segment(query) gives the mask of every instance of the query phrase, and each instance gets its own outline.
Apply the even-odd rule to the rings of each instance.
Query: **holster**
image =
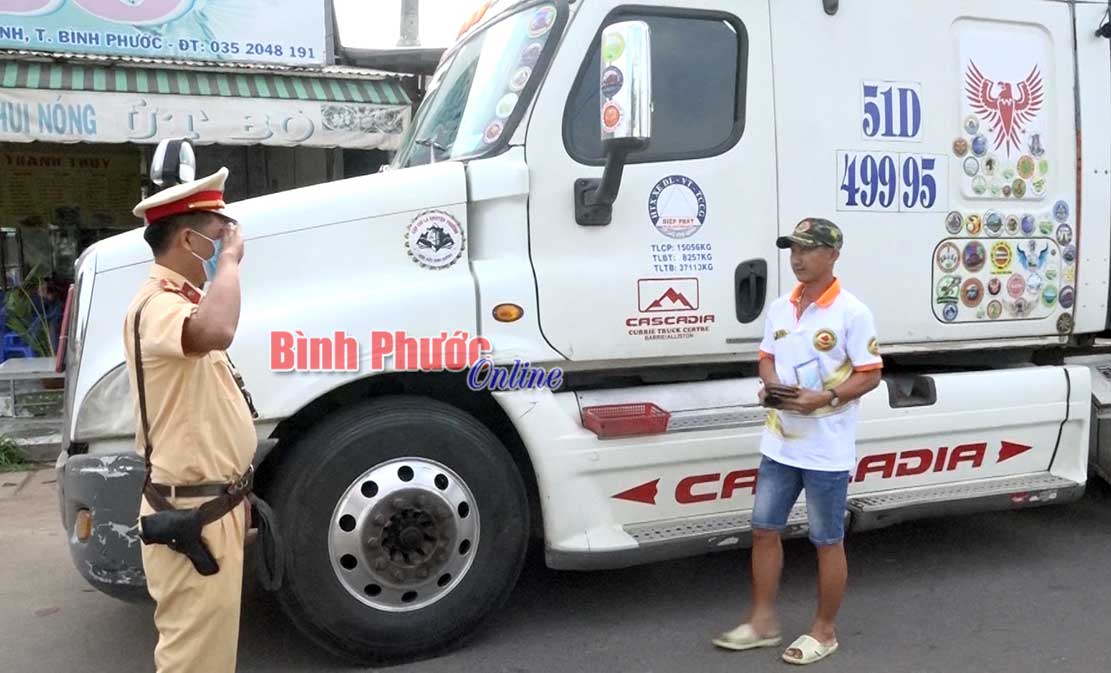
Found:
[[[202,538],[202,530],[205,524],[200,508],[191,509],[168,509],[140,517],[140,538],[144,544],[164,544],[171,549],[188,557],[199,574],[203,576],[210,576],[219,572],[219,565]]]

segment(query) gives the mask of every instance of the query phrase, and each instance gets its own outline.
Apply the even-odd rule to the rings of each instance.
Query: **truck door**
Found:
[[[530,252],[537,280],[540,324],[549,343],[571,360],[716,355],[728,352],[755,352],[762,334],[762,311],[777,292],[775,148],[767,1],[760,0],[706,0],[696,9],[633,6],[611,0],[583,4],[572,21],[535,104],[525,140],[531,180],[529,206]],[[602,87],[601,30],[609,24],[630,20],[645,20],[651,30],[652,136],[647,150],[630,155],[608,226],[583,226],[576,222],[573,190],[576,179],[601,177],[605,160],[601,140],[600,97],[624,84],[621,70],[608,66]],[[617,55],[622,45],[608,45],[606,59]]]
[[[1070,4],[1040,0],[935,0],[925,3],[878,0],[842,0],[835,15],[827,15],[816,0],[770,2],[773,28],[780,186],[781,228],[808,212],[828,213],[845,231],[845,247],[837,270],[846,286],[874,310],[881,343],[893,344],[1054,336],[1075,331],[1079,308],[1093,294],[1077,276],[1102,262],[1080,263],[1078,247],[1086,249],[1093,236],[1078,227],[1073,32]],[[1077,35],[1091,35],[1099,25],[1094,19]]]

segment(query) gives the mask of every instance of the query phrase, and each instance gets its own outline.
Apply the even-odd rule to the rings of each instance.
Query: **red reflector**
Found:
[[[73,302],[74,286],[71,282],[67,293],[55,356],[55,371],[60,373],[64,371],[65,367],[65,354],[68,342],[68,326],[71,308]]]
[[[584,426],[600,437],[612,437],[661,433],[666,432],[671,414],[652,403],[632,403],[589,407],[582,408],[582,421]]]

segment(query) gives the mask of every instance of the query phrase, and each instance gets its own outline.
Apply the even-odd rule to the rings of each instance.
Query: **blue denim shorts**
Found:
[[[759,466],[752,522],[753,529],[782,531],[785,526],[790,512],[801,492],[805,490],[809,529],[809,538],[815,546],[831,545],[841,542],[844,537],[844,518],[850,473],[802,469],[783,464],[764,456]]]

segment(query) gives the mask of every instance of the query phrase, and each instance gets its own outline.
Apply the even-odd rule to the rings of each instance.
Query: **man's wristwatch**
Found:
[[[841,404],[841,401],[837,394],[836,389],[830,389],[829,391],[831,394],[831,399],[828,405],[835,408]]]

